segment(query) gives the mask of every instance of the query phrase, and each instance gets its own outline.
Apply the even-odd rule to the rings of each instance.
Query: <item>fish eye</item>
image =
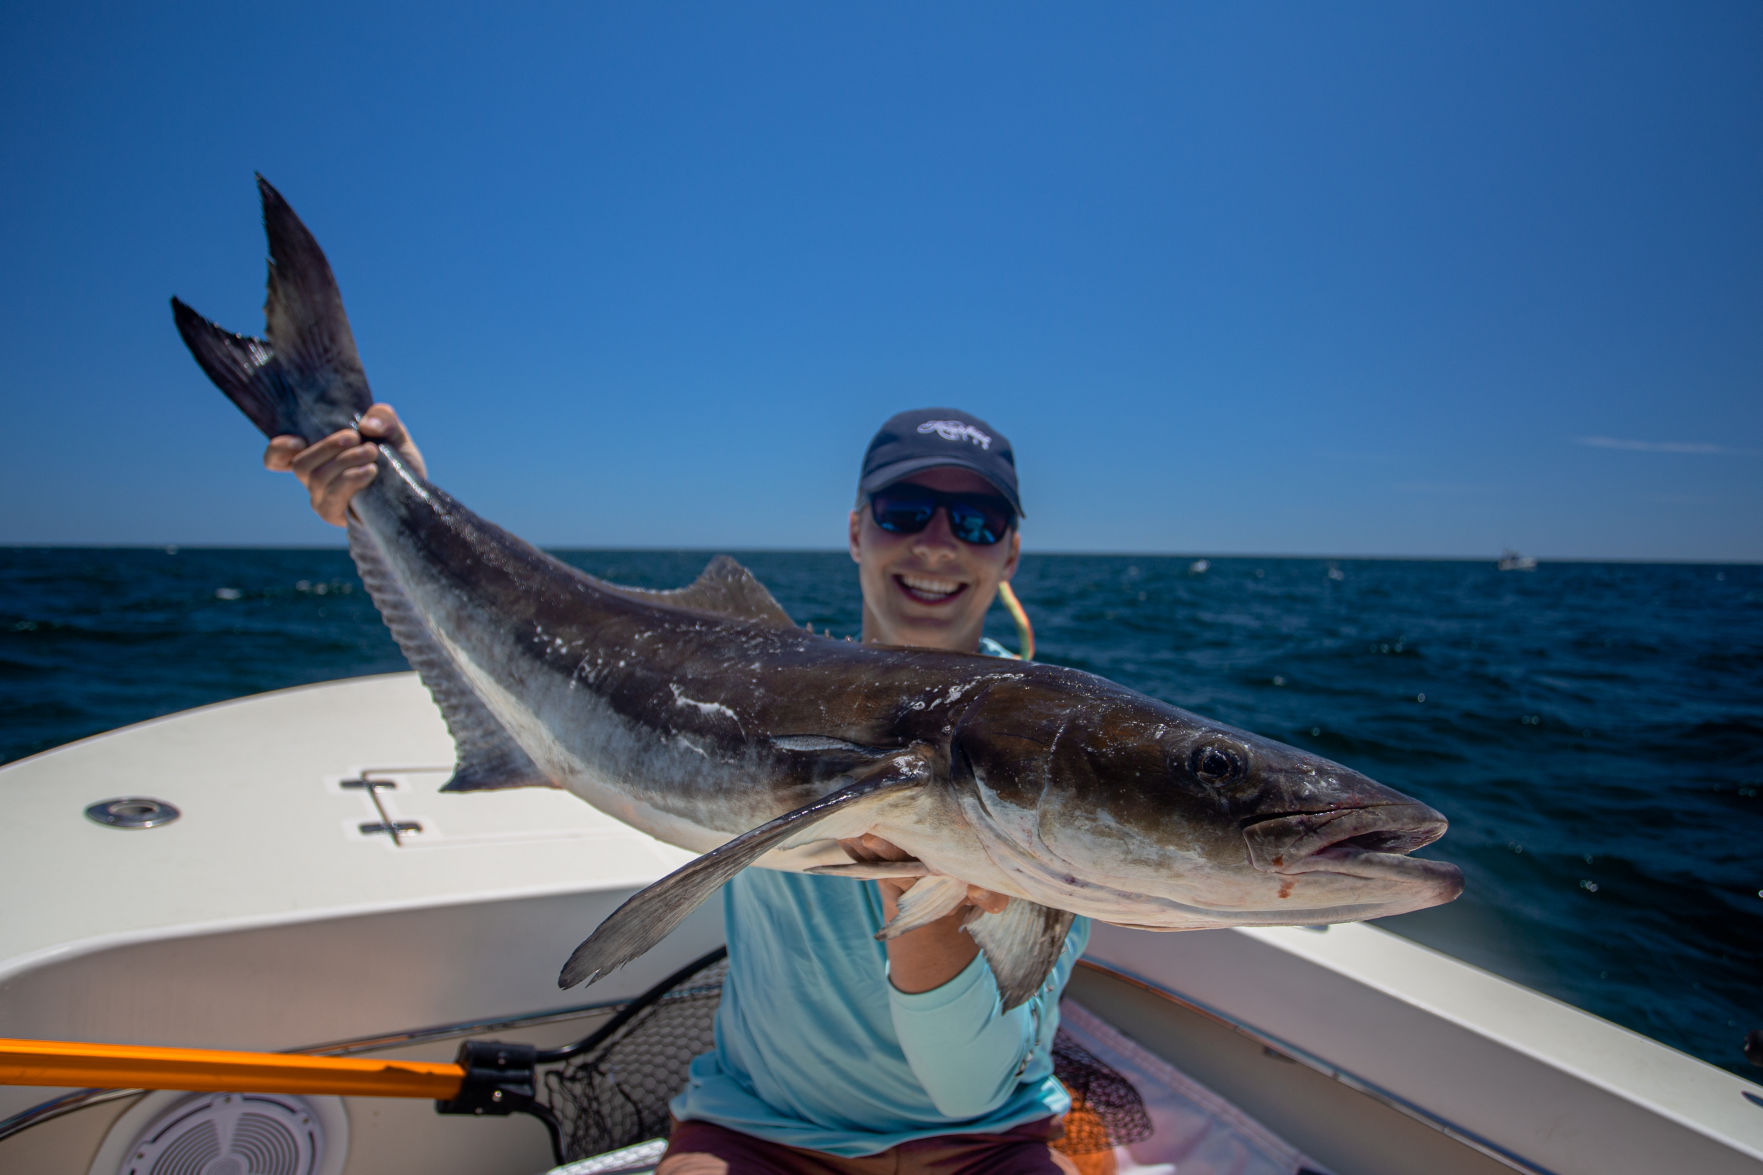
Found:
[[[1213,743],[1206,743],[1195,748],[1190,754],[1189,767],[1192,773],[1203,781],[1214,784],[1231,782],[1243,774],[1243,763],[1240,755],[1230,748]]]

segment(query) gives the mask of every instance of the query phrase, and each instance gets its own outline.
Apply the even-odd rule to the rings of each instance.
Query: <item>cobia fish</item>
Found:
[[[1045,980],[1074,914],[1149,930],[1342,922],[1401,913],[1452,900],[1463,883],[1454,865],[1405,855],[1441,836],[1447,823],[1435,810],[1326,759],[1181,710],[1081,671],[951,652],[856,645],[798,629],[764,588],[733,560],[719,556],[689,588],[656,592],[615,586],[573,569],[475,515],[382,445],[377,478],[354,498],[348,545],[372,598],[446,719],[458,753],[450,790],[557,785],[644,832],[703,855],[632,898],[593,932],[563,967],[560,986],[590,981],[648,950],[723,882],[748,865],[866,877],[916,877],[886,935],[911,929],[955,909],[972,883],[1009,896],[1007,909],[969,922],[1009,1008],[1029,998]],[[310,442],[357,423],[373,401],[331,269],[315,240],[278,193],[259,178],[270,257],[265,339],[229,334],[173,299],[177,327],[202,369],[266,435],[297,434]],[[910,854],[906,862],[853,863],[834,840],[874,832]]]

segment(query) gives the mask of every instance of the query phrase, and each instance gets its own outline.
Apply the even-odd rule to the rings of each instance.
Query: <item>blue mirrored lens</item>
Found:
[[[952,531],[958,539],[969,544],[982,545],[992,545],[1002,539],[1005,523],[981,507],[970,504],[951,503],[948,508]]]
[[[947,494],[924,487],[909,484],[880,491],[871,497],[872,517],[878,526],[891,533],[915,534],[927,527],[939,506],[947,510],[951,531],[958,540],[974,545],[992,545],[1004,538],[1014,514],[1003,499],[985,495]]]
[[[893,496],[878,495],[872,502],[872,514],[878,526],[887,531],[895,533],[910,534],[919,532],[928,524],[934,514],[936,506],[932,500],[903,499]]]

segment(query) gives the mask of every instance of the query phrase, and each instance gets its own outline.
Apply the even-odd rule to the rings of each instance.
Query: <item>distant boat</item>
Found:
[[[1507,548],[1502,554],[1497,563],[1498,571],[1534,571],[1539,563],[1534,556],[1523,555],[1514,549]]]
[[[1331,565],[1327,571],[1327,577],[1333,581],[1343,581],[1345,577],[1344,572],[1337,566]]]
[[[1206,573],[1210,568],[1209,560],[1203,558],[1192,561],[1188,569],[1188,573],[1192,575],[1201,575]]]

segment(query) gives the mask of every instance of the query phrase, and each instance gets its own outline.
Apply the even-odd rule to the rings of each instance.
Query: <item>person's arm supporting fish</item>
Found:
[[[978,954],[977,942],[961,928],[966,919],[977,912],[1000,913],[1006,908],[1008,897],[971,885],[965,900],[947,915],[914,930],[886,939],[889,980],[896,990],[911,993],[927,992],[952,980],[966,968]],[[910,855],[881,837],[869,834],[838,842],[855,862],[906,861]],[[899,899],[914,879],[876,881],[882,899],[884,919],[892,923],[899,911]]]
[[[891,994],[892,1019],[904,1056],[939,1111],[952,1117],[976,1118],[998,1110],[1021,1086],[1021,1082],[1045,1077],[1045,1073],[1025,1073],[1023,1065],[1049,1045],[1058,1025],[1057,1000],[1090,935],[1088,919],[1075,921],[1055,968],[1035,996],[1007,1012],[1001,1012],[997,986],[984,962],[976,959],[949,983],[925,993],[907,993],[895,989]]]
[[[427,478],[426,466],[416,444],[390,405],[377,402],[364,413],[358,430],[344,428],[308,446],[299,436],[283,435],[271,438],[264,455],[264,467],[273,472],[293,472],[308,490],[313,509],[323,520],[337,526],[346,525],[348,505],[354,494],[374,480],[377,473],[378,444],[391,445],[420,476]]]
[[[978,945],[962,927],[969,918],[983,912],[1000,914],[1008,903],[1008,896],[970,885],[967,898],[948,915],[886,941],[892,1018],[908,1063],[939,1111],[955,1118],[975,1118],[998,1109],[1019,1085],[1023,1062],[1039,1044],[1043,1024],[1050,1036],[1057,1018],[1045,1016],[1044,1001],[1061,988],[1087,937],[1087,928],[1073,933],[1047,987],[1026,1003],[1003,1013],[990,969],[978,960]],[[839,843],[855,861],[905,860],[907,854],[881,837],[866,835]],[[911,880],[877,880],[886,921],[898,914],[899,899]]]

